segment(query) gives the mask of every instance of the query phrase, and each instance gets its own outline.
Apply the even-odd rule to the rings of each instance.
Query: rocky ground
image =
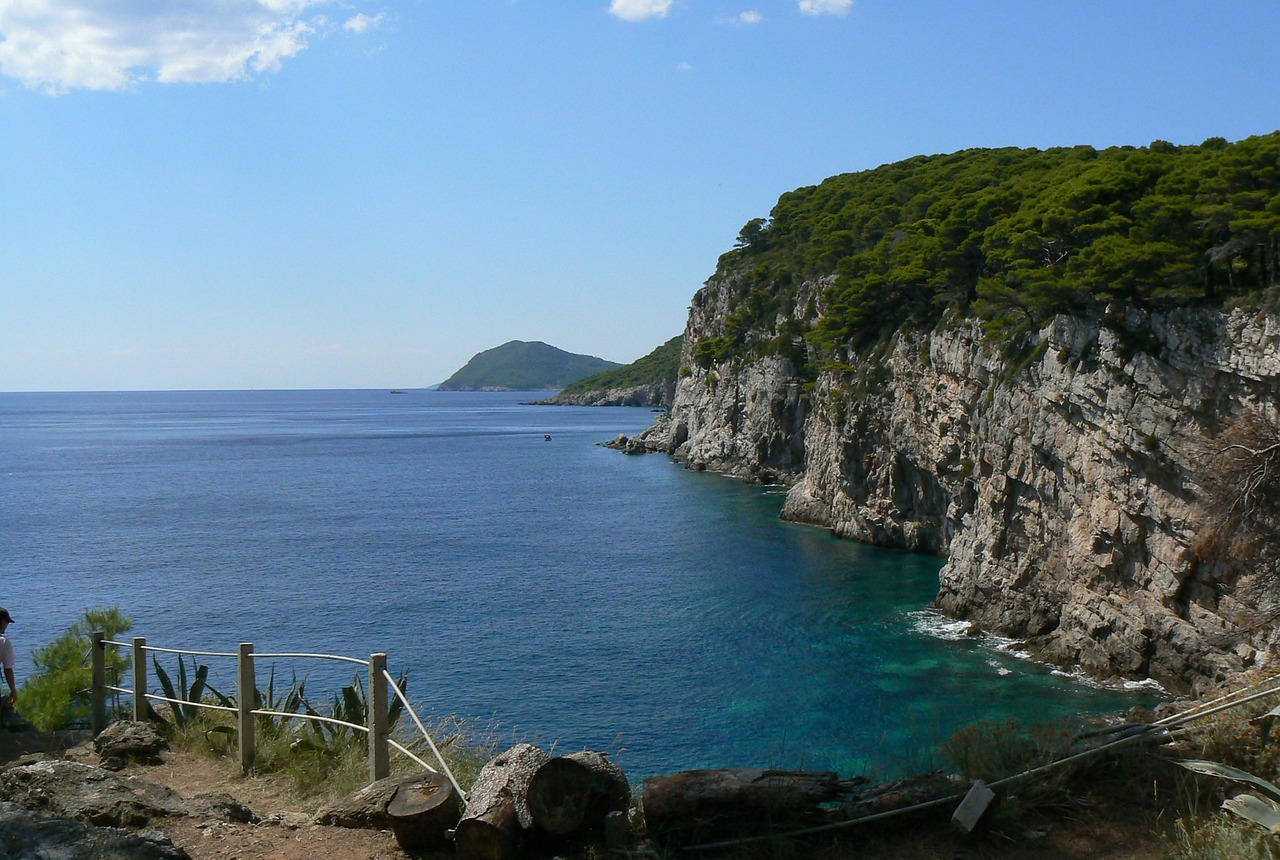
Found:
[[[147,761],[122,762],[118,772],[97,767],[103,757],[80,737],[31,735],[0,735],[0,755],[5,761],[0,786],[0,801],[0,857],[162,858],[311,860],[316,857],[379,860],[407,857],[388,830],[354,829],[317,824],[317,801],[303,801],[272,778],[241,778],[232,761],[211,759],[191,752],[166,750]],[[805,843],[756,843],[711,856],[754,858],[963,858],[1087,858],[1154,860],[1167,855],[1149,805],[1079,798],[1069,806],[1046,805],[977,837],[961,837],[948,826],[949,812],[901,825],[846,831]],[[74,799],[60,798],[45,781],[55,770],[63,781],[89,780],[93,790]],[[63,822],[52,846],[40,853],[31,843],[33,831],[49,832],[53,821]],[[676,855],[641,846],[628,853],[631,857],[662,858]],[[131,825],[123,830],[87,826],[69,819]],[[151,804],[168,812],[139,814],[140,805]],[[116,843],[90,842],[103,834],[126,841]],[[15,819],[24,816],[26,830],[15,830]],[[4,845],[23,847],[16,853],[4,853]],[[588,850],[579,856],[601,856]]]
[[[275,780],[240,777],[232,761],[212,759],[191,752],[166,750],[145,761],[121,762],[119,771],[99,768],[103,758],[82,733],[41,733],[0,734],[0,759],[4,762],[0,780],[0,858],[38,858],[193,858],[197,860],[311,860],[316,857],[382,860],[406,857],[389,831],[325,826],[313,822],[317,803],[303,802]]]

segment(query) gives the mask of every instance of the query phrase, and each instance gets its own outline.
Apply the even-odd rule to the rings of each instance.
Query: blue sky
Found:
[[[427,0],[0,0],[0,390],[418,387],[441,381],[475,353],[512,339],[536,340],[618,361],[632,361],[683,329],[688,302],[747,220],[765,215],[785,190],[907,157],[973,147],[1195,143],[1217,134],[1232,140],[1280,129],[1280,8],[1269,2],[919,2],[912,0]]]

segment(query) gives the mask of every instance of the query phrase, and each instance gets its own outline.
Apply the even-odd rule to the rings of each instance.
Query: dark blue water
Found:
[[[661,456],[627,457],[595,443],[644,428],[652,417],[645,409],[523,407],[530,394],[355,391],[0,394],[0,603],[12,611],[20,655],[51,640],[89,608],[118,606],[152,645],[229,652],[244,640],[265,651],[321,651],[358,657],[386,650],[393,673],[408,669],[411,697],[424,716],[458,715],[496,728],[503,738],[610,750],[633,778],[687,767],[763,765],[896,773],[929,763],[932,746],[960,726],[981,719],[1040,719],[1126,707],[1133,697],[1084,687],[974,641],[953,641],[926,633],[940,560],[839,542],[822,532],[778,521],[781,493],[682,469]],[[277,671],[308,676],[310,689],[350,682],[349,667],[283,662]],[[235,673],[213,662],[214,679],[230,690]]]

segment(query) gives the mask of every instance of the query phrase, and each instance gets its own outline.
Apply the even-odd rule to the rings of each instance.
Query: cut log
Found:
[[[467,805],[457,826],[454,839],[459,860],[513,860],[518,856],[525,832],[532,827],[532,820],[527,803],[527,789],[534,772],[551,757],[546,752],[530,744],[519,744],[489,760],[482,769],[469,793]]]
[[[396,789],[386,807],[386,815],[391,829],[401,847],[410,852],[429,848],[446,846],[446,832],[459,822],[461,811],[459,802],[450,783],[442,775],[427,772],[419,778]]]
[[[549,760],[534,773],[528,787],[528,802],[534,825],[549,833],[563,836],[589,831],[602,832],[608,812],[627,811],[630,801],[630,788],[625,775],[603,752],[583,751]]]
[[[689,771],[644,779],[642,808],[649,835],[661,838],[679,837],[708,838],[765,832],[775,829],[819,823],[825,819],[823,805],[848,796],[861,780],[841,780],[836,773],[745,769]]]

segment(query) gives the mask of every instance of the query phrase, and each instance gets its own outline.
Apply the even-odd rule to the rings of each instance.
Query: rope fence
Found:
[[[339,655],[298,652],[255,652],[253,643],[241,643],[236,652],[202,651],[159,647],[147,644],[145,637],[136,637],[129,643],[106,639],[103,631],[91,634],[92,690],[91,726],[94,737],[105,729],[107,721],[107,693],[113,692],[132,696],[132,717],[139,722],[148,719],[149,702],[162,702],[178,707],[189,707],[236,714],[241,771],[247,775],[254,768],[256,731],[255,717],[270,717],[285,720],[301,720],[332,725],[368,734],[369,780],[373,782],[390,776],[389,750],[394,749],[428,771],[440,772],[391,737],[389,691],[393,691],[428,745],[460,798],[465,795],[428,731],[386,667],[387,654],[373,653],[367,660]],[[257,698],[255,662],[260,659],[320,659],[364,666],[368,670],[367,723],[363,725],[315,713],[283,711],[252,707]],[[237,693],[232,706],[202,700],[185,700],[162,695],[148,690],[147,653],[178,654],[180,662],[184,656],[235,659],[237,670]],[[111,684],[106,681],[106,647],[113,647],[130,652],[132,667],[132,688]]]

